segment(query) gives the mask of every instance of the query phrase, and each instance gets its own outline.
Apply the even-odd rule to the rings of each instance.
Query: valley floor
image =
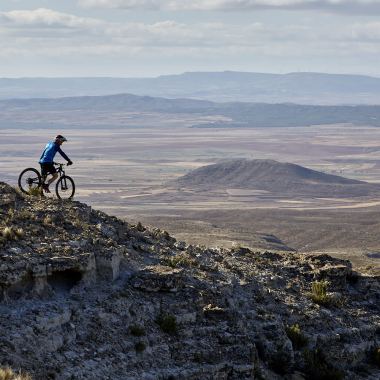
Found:
[[[274,248],[289,247],[302,251],[328,252],[337,256],[349,258],[360,268],[375,272],[379,270],[380,237],[378,225],[379,197],[368,197],[359,199],[337,198],[325,198],[281,197],[260,191],[250,191],[234,188],[210,194],[191,192],[178,193],[165,184],[198,167],[227,158],[266,158],[295,163],[314,169],[351,178],[380,183],[380,129],[371,127],[353,127],[349,125],[335,125],[289,128],[205,129],[189,128],[186,121],[177,120],[178,126],[165,127],[165,120],[160,120],[156,126],[136,128],[132,126],[105,128],[61,128],[70,141],[63,148],[76,164],[67,170],[77,183],[77,198],[112,214],[164,227],[177,236],[190,242],[226,246],[239,244],[263,248]],[[45,143],[56,133],[56,127],[47,127],[40,129],[0,129],[1,148],[0,179],[15,185],[20,171],[27,166],[38,166],[37,161]],[[27,132],[28,140],[23,139]]]

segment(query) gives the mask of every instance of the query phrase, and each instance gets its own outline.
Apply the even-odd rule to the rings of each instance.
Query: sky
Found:
[[[279,73],[298,72],[320,72],[380,76],[380,0],[107,0],[0,0],[0,77],[71,77],[108,76],[115,77],[149,77],[193,71],[238,71]]]

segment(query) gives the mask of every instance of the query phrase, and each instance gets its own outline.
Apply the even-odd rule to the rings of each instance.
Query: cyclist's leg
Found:
[[[48,186],[55,181],[58,177],[58,173],[49,173],[53,175],[52,176],[47,182],[47,184]]]
[[[45,163],[41,164],[41,169],[43,182],[43,188],[46,192],[50,192],[49,189],[49,185],[57,179],[58,175],[53,163]],[[48,181],[47,179],[48,175],[52,175],[52,176]]]
[[[40,164],[41,170],[42,185],[44,185],[47,177],[48,175],[47,169],[45,164]]]

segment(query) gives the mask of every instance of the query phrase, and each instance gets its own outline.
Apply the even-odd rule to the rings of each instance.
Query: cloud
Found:
[[[361,41],[372,42],[379,42],[380,40],[380,22],[369,22],[364,24],[356,23],[352,28],[352,39]]]
[[[201,22],[196,20],[181,22],[174,20],[164,20],[157,22],[120,22],[82,17],[47,9],[18,11],[0,12],[0,57],[25,57],[25,62],[30,57],[46,57],[49,62],[54,58],[81,59],[92,57],[113,60],[128,60],[139,59],[145,62],[159,62],[173,56],[172,63],[177,60],[221,62],[229,60],[244,60],[248,62],[261,57],[265,57],[274,61],[289,60],[294,61],[308,59],[312,61],[334,56],[360,56],[361,51],[375,57],[379,55],[380,23],[374,22],[332,25],[324,29],[306,20],[297,24],[289,21],[250,22],[240,23],[236,21]]]
[[[33,10],[15,10],[7,12],[0,12],[0,24],[6,24],[7,26],[20,27],[55,28],[85,28],[98,26],[102,24],[101,20],[80,17],[70,14],[62,13],[50,9],[40,8]]]
[[[79,4],[84,7],[115,8],[130,9],[162,10],[177,11],[226,11],[230,10],[235,11],[241,11],[263,9],[296,10],[322,10],[346,13],[349,12],[359,12],[371,14],[375,11],[380,11],[380,0],[78,0]]]

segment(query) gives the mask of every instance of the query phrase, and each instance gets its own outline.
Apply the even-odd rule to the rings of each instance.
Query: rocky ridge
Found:
[[[95,210],[82,203],[23,197],[7,184],[0,184],[0,365],[28,371],[35,379],[290,379],[379,379],[380,315],[380,283],[378,278],[353,273],[350,262],[323,255],[305,255],[293,252],[256,252],[240,247],[231,250],[193,246],[177,241],[165,231],[128,223]],[[327,295],[318,300],[312,298],[312,284],[324,284],[324,279],[329,282]]]

